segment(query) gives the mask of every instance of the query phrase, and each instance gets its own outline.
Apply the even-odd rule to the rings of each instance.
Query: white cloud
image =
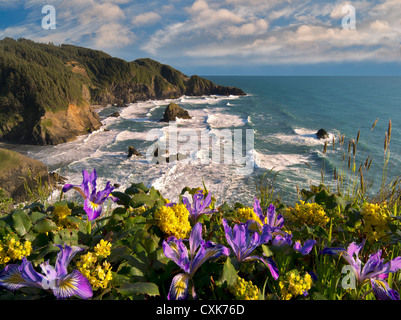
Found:
[[[26,37],[39,41],[51,41],[55,43],[70,43],[105,50],[116,48],[123,48],[135,44],[134,50],[142,49],[146,53],[165,59],[176,58],[180,60],[187,58],[211,64],[234,64],[244,61],[269,64],[290,63],[312,63],[336,61],[360,61],[365,60],[388,61],[400,61],[399,47],[401,36],[401,0],[336,0],[332,1],[292,0],[181,0],[138,2],[130,0],[47,0],[57,6],[57,29],[44,31],[40,26],[40,12],[31,8],[43,5],[43,0],[12,1],[0,0],[0,7],[9,4],[20,5],[33,10],[26,23],[1,30],[0,35],[16,37]],[[341,9],[347,4],[352,4],[356,8],[357,30],[342,30],[341,23],[344,14]]]
[[[125,46],[132,43],[134,39],[134,34],[128,29],[121,25],[117,23],[108,23],[110,24],[105,24],[100,27],[96,33],[95,40],[95,46],[100,49],[116,48]]]
[[[158,13],[154,12],[147,12],[138,15],[132,18],[132,24],[136,26],[147,26],[152,25],[156,23],[161,20],[161,16]]]
[[[363,1],[332,1],[334,2],[291,0],[286,1],[238,0],[212,1],[198,0],[185,10],[190,14],[185,21],[168,25],[154,34],[143,48],[151,53],[156,54],[161,50],[172,55],[178,53],[213,64],[233,64],[246,60],[256,64],[261,63],[270,64],[291,63],[295,64],[346,61],[358,61],[371,60],[387,62],[392,61],[400,61],[399,45],[401,37],[401,0]],[[355,7],[357,16],[357,30],[343,30],[341,24],[344,14],[342,9],[345,4],[351,4]]]

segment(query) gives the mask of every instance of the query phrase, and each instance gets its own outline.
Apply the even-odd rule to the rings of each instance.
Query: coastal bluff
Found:
[[[221,86],[196,75],[190,77],[171,67],[148,58],[134,60],[129,62],[109,55],[101,51],[66,44],[58,45],[39,43],[25,39],[3,38],[0,42],[0,141],[4,142],[37,145],[54,145],[73,140],[78,136],[99,129],[102,124],[92,105],[121,105],[152,99],[173,99],[184,95],[191,96],[214,95],[246,95],[240,88]]]
[[[56,174],[49,173],[47,166],[41,162],[21,154],[21,153],[11,150],[0,148],[0,185],[3,192],[6,197],[11,198],[16,202],[22,202],[27,200],[41,188],[45,188],[50,189],[63,179]]]

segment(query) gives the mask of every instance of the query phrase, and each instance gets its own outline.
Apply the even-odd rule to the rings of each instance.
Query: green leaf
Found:
[[[132,195],[140,193],[146,193],[150,190],[142,183],[137,183],[139,184],[133,184],[128,188],[125,191],[126,194]]]
[[[327,190],[324,189],[319,192],[319,193],[315,195],[315,202],[321,205],[324,205],[326,202],[329,196],[329,192],[328,194]]]
[[[123,295],[126,296],[131,296],[141,294],[146,294],[151,296],[155,296],[160,295],[158,287],[156,284],[149,282],[142,282],[130,283],[125,282],[123,285],[116,289]]]
[[[153,207],[155,201],[154,201],[150,195],[146,194],[135,194],[137,195],[133,195],[129,203],[129,205],[133,208],[137,208],[142,206],[146,204],[147,205],[150,207]]]
[[[39,233],[45,233],[53,230],[57,230],[58,228],[58,227],[52,220],[44,218],[37,221],[34,225],[34,230]]]
[[[54,243],[63,245],[66,244],[70,246],[74,246],[78,245],[78,238],[79,240],[78,234],[78,230],[72,229],[64,229],[57,232],[54,237]]]
[[[117,202],[117,204],[123,205],[128,208],[129,207],[129,203],[131,199],[132,198],[128,195],[124,193],[117,191],[115,191],[111,193],[113,196],[119,199]]]
[[[39,220],[44,218],[48,216],[47,215],[40,212],[35,211],[30,214],[30,219],[33,224],[34,224]]]
[[[24,211],[20,210],[15,210],[12,215],[12,219],[14,224],[14,228],[18,235],[20,236],[24,236],[29,230],[32,226],[31,220],[30,219],[28,215]]]
[[[334,194],[333,194],[327,199],[326,204],[326,208],[330,209],[334,209],[338,207],[339,205],[343,210],[346,206],[346,203],[344,199]]]
[[[73,216],[67,216],[66,219],[69,222],[76,225],[77,226],[79,231],[84,232],[86,231],[86,224],[81,218]]]
[[[229,257],[227,257],[227,259],[224,265],[222,274],[219,280],[218,279],[219,285],[223,285],[225,281],[226,283],[227,281],[227,286],[232,286],[236,282],[237,278],[238,277],[237,272]]]

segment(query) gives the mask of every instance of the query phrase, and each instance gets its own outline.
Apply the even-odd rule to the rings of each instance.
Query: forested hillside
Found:
[[[104,52],[71,45],[59,45],[36,43],[30,40],[6,38],[0,41],[0,140],[7,141],[40,144],[56,144],[72,140],[78,135],[98,129],[101,125],[100,120],[90,106],[94,104],[126,104],[142,100],[172,98],[184,95],[208,95],[212,94],[225,95],[244,95],[243,90],[220,86],[198,76],[189,77],[169,66],[150,59],[138,59],[131,62],[112,57]]]

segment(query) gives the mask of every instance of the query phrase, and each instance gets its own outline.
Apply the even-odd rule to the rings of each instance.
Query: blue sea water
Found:
[[[256,193],[256,185],[265,174],[264,179],[272,178],[277,172],[274,187],[284,201],[291,203],[297,200],[297,188],[302,189],[321,182],[322,172],[326,183],[331,184],[335,167],[337,172],[347,172],[348,142],[360,135],[355,159],[357,169],[369,155],[374,160],[364,179],[372,184],[372,192],[376,191],[381,181],[384,155],[384,140],[390,118],[392,122],[390,147],[391,153],[389,178],[401,175],[399,158],[401,147],[401,77],[307,77],[205,76],[217,84],[239,87],[246,92],[247,96],[229,96],[181,97],[177,99],[139,102],[124,108],[106,107],[98,111],[104,125],[100,130],[79,138],[75,141],[56,146],[30,147],[25,153],[44,162],[53,170],[68,178],[71,183],[81,183],[81,171],[96,168],[99,178],[99,186],[109,181],[120,184],[122,190],[134,182],[143,182],[160,190],[164,196],[174,201],[185,186],[199,187],[205,184],[219,202],[233,203],[237,201],[251,204]],[[133,146],[144,155],[156,141],[148,139],[151,132],[162,139],[167,138],[168,124],[160,122],[166,107],[172,101],[189,111],[193,119],[176,122],[178,133],[210,136],[214,130],[231,132],[251,130],[254,134],[254,148],[247,155],[244,144],[244,157],[255,162],[251,174],[239,175],[236,170],[239,166],[235,163],[202,163],[198,160],[210,158],[211,149],[204,150],[200,147],[189,160],[157,165],[149,163],[145,157],[126,158],[128,147]],[[329,139],[318,140],[315,134],[321,127],[329,133]],[[178,151],[185,147],[187,141],[178,142]],[[108,117],[115,111],[120,111],[120,118]],[[339,145],[339,137],[344,135],[344,148]],[[327,153],[323,153],[324,143],[327,143]],[[372,131],[372,126],[377,118],[377,123]]]

